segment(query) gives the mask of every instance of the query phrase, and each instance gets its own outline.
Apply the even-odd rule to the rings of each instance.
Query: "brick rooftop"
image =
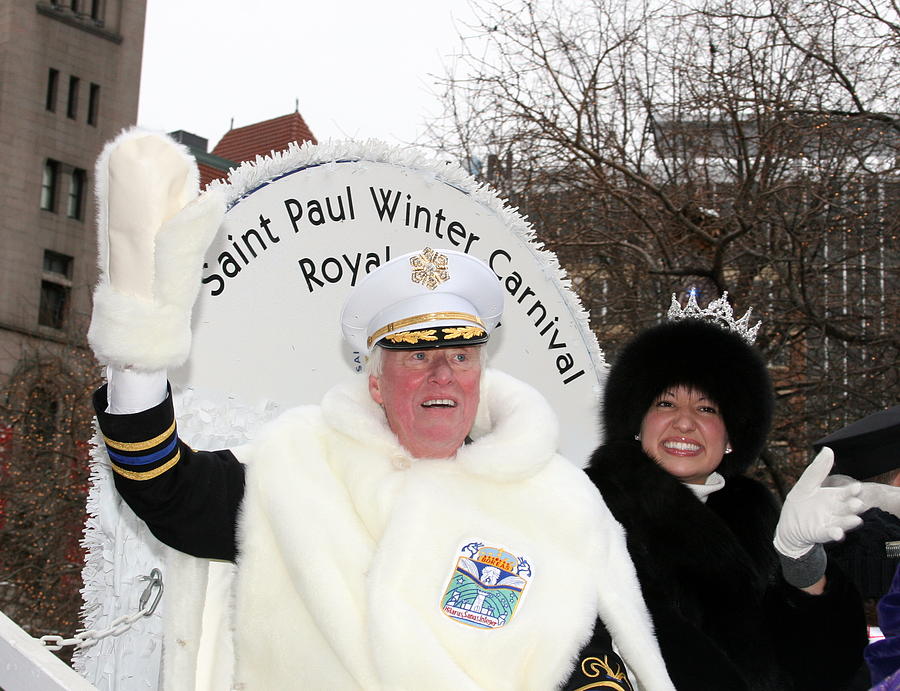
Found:
[[[303,143],[309,141],[315,144],[317,141],[298,111],[289,114],[246,126],[229,130],[211,152],[215,155],[236,162],[252,161],[258,156],[263,156],[286,149],[291,142]]]

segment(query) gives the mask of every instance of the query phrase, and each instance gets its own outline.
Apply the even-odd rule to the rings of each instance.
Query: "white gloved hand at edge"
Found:
[[[833,465],[834,455],[830,448],[824,446],[789,493],[784,503],[776,530],[774,542],[776,550],[783,555],[795,559],[804,555],[816,545],[842,539],[845,533],[862,524],[862,519],[857,515],[866,508],[864,502],[859,499],[860,483],[855,481],[838,487],[822,486]]]
[[[856,483],[860,484],[860,491],[858,497],[864,505],[864,511],[874,507],[900,517],[900,487],[874,482],[861,482],[844,475],[830,475],[822,485],[832,487],[838,487]]]

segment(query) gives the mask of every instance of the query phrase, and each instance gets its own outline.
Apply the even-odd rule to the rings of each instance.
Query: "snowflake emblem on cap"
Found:
[[[433,291],[437,286],[450,279],[448,266],[449,262],[447,256],[426,247],[420,254],[409,257],[412,268],[411,278],[414,283],[418,283]]]

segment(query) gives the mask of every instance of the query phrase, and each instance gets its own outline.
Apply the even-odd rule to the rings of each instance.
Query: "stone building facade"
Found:
[[[104,143],[137,119],[146,0],[1,0],[0,5],[0,156],[4,169],[4,193],[0,197],[0,386],[6,382],[26,352],[52,351],[56,347],[83,344],[90,308],[90,293],[96,277],[96,252],[93,165]]]

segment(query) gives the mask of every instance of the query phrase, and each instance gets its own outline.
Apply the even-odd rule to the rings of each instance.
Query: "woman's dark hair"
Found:
[[[609,372],[604,391],[603,410],[604,440],[609,441],[633,440],[649,407],[663,391],[680,385],[703,392],[716,403],[722,415],[733,453],[726,455],[717,470],[726,477],[744,472],[762,451],[770,428],[774,402],[772,386],[766,365],[757,350],[738,335],[713,324],[696,318],[661,324],[643,331],[625,346]]]

